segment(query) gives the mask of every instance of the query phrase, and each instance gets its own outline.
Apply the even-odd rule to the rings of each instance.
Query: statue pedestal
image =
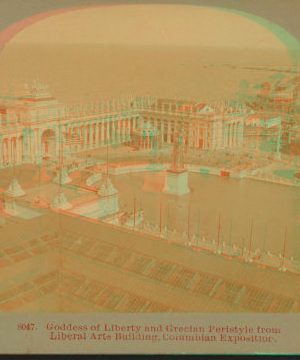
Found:
[[[24,190],[22,188],[19,184],[16,178],[14,178],[11,183],[9,187],[6,191],[5,194],[12,197],[17,197],[24,196],[25,194]]]
[[[10,199],[6,199],[5,204],[4,212],[9,215],[14,216],[18,215],[21,212],[16,209],[16,204],[14,198],[8,198]]]
[[[59,191],[52,205],[51,206],[52,209],[59,210],[68,210],[72,208],[72,206],[67,200],[64,194],[64,193],[59,190]]]
[[[50,207],[51,203],[47,200],[45,195],[42,193],[39,194],[41,195],[35,195],[34,200],[30,205],[33,207],[48,208]]]
[[[67,184],[71,182],[72,182],[72,178],[68,176],[68,174],[67,170],[63,169],[61,175],[59,171],[58,172],[56,176],[53,181],[58,184],[60,184],[60,175],[61,177],[61,184]]]
[[[112,215],[118,212],[119,212],[119,206],[118,202],[119,198],[119,194],[117,189],[115,189],[110,179],[108,178],[107,178],[104,183],[101,187],[98,192],[98,199],[99,217],[104,216]]]
[[[180,196],[186,194],[190,192],[190,190],[188,186],[188,171],[186,170],[172,170],[168,169],[166,173],[165,188],[164,186],[163,192],[168,194]]]

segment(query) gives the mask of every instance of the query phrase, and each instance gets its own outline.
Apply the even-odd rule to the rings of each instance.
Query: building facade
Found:
[[[87,105],[76,103],[65,105],[60,102],[49,94],[48,87],[35,80],[32,86],[25,85],[12,87],[6,90],[0,98],[0,166],[30,162],[36,163],[48,158],[58,162],[60,156],[71,155],[81,151],[94,149],[107,144],[116,145],[126,144],[134,147],[134,134],[141,133],[155,133],[161,144],[172,145],[178,133],[182,137],[183,145],[190,148],[213,149],[223,149],[241,146],[243,141],[243,131],[246,108],[241,106],[234,108],[223,102],[218,104],[206,104],[164,99],[156,99],[148,97],[140,97],[118,101],[109,101],[105,103],[94,102]],[[146,137],[138,144],[142,148],[151,148],[151,136]]]

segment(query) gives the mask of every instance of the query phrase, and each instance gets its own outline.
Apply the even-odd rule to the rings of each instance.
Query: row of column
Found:
[[[237,147],[241,146],[243,139],[243,124],[239,123],[226,123],[223,130],[224,147]]]
[[[16,131],[14,134],[0,135],[0,166],[7,165],[18,164],[24,162],[22,161],[37,159],[40,153],[41,142],[40,139],[40,128],[30,129],[30,132],[20,132]]]
[[[26,131],[21,132],[17,131],[7,135],[0,135],[0,166],[16,163],[16,164],[28,161],[40,160],[44,154],[53,155],[48,147],[52,144],[52,149],[58,157],[61,146],[58,145],[63,142],[65,146],[71,146],[73,150],[75,146],[79,151],[88,147],[88,149],[95,148],[102,145],[106,141],[112,144],[118,144],[130,141],[131,133],[136,127],[136,117],[132,118],[114,119],[107,117],[94,121],[85,121],[68,124],[56,124],[52,126],[47,126],[43,124],[38,128],[30,128]],[[46,139],[42,142],[42,134],[47,130],[53,130],[54,135],[53,139]],[[69,144],[65,144],[65,139],[69,139]]]
[[[153,119],[145,118],[140,122],[139,127],[141,129],[149,129],[153,128],[153,130],[159,131],[160,142],[170,145],[173,143],[175,135],[178,134],[182,137],[184,142],[186,142],[186,145],[191,146],[193,141],[192,134],[193,130],[192,125],[186,123],[180,127],[179,123],[175,121],[171,124],[171,122],[160,119]]]
[[[66,147],[80,151],[80,150],[96,148],[102,145],[107,141],[111,144],[118,144],[131,141],[132,133],[135,129],[152,128],[160,131],[160,142],[171,145],[180,126],[175,120],[173,123],[159,119],[154,120],[149,118],[139,119],[138,117],[114,118],[108,116],[98,120],[74,122],[65,124],[58,124],[52,127],[55,138],[55,152],[58,157],[60,149],[59,142],[62,140]],[[242,143],[243,133],[243,127],[242,123],[232,122],[209,121],[203,128],[203,124],[200,120],[199,123],[183,124],[179,131],[185,145],[189,147],[202,147],[206,149],[222,147],[233,147],[238,146]],[[42,141],[42,135],[44,131],[51,128],[43,124],[41,127],[28,130],[27,132],[23,132],[0,137],[0,165],[14,163],[20,163],[27,159],[29,160],[40,159],[46,152],[45,145]]]
[[[64,124],[64,140],[67,140],[67,146],[73,149],[80,150],[96,148],[102,145],[107,141],[111,144],[118,144],[130,141],[132,135],[131,132],[136,129],[136,117],[132,118],[127,118],[122,119],[109,117],[105,117],[97,121],[90,121],[74,122],[70,124]]]
[[[172,125],[170,121],[166,121],[159,119],[154,120],[149,118],[144,118],[140,126],[140,128],[150,129],[150,124],[152,124],[154,130],[160,130],[160,137],[161,143],[172,144],[174,140],[174,135],[177,133],[182,137],[185,145],[189,147],[197,147],[207,149],[213,149],[227,147],[236,147],[242,145],[243,135],[243,124],[240,122],[210,121],[204,124],[200,121],[193,124],[185,123],[179,134],[178,130],[178,124],[175,120]]]

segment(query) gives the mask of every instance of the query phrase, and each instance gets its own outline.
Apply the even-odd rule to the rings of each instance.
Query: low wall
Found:
[[[185,167],[189,172],[196,173],[231,177],[241,179],[248,179],[268,182],[277,184],[281,185],[292,186],[300,186],[300,179],[288,179],[273,175],[272,173],[268,174],[263,174],[256,169],[252,170],[244,169],[238,170],[234,169],[220,168],[208,166],[203,166],[200,164],[186,164]],[[166,162],[162,164],[156,166],[149,162],[134,162],[126,163],[122,162],[111,164],[109,167],[109,173],[113,175],[123,174],[135,172],[148,171],[159,171],[164,170],[170,167],[171,163]],[[100,165],[96,165],[98,171],[106,171],[106,167],[105,163]]]

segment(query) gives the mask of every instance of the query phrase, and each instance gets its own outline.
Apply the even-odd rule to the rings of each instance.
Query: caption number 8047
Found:
[[[19,324],[18,325],[17,330],[33,330],[35,326],[35,324],[33,323],[21,323]]]

